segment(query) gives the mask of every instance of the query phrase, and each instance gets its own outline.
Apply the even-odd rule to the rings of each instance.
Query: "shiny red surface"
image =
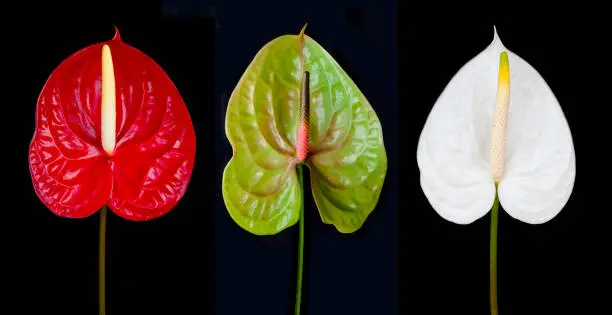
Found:
[[[88,217],[106,204],[116,214],[127,219],[137,221],[154,219],[170,211],[184,195],[192,173],[195,156],[195,134],[187,108],[175,86],[163,70],[150,58],[138,50],[122,42],[117,33],[112,40],[87,47],[77,52],[65,60],[53,71],[40,94],[36,111],[36,127],[29,151],[30,172],[35,190],[40,199],[51,211],[60,216],[73,218]],[[110,46],[115,71],[117,109],[116,128],[117,139],[114,153],[111,157],[103,150],[101,142],[101,53],[104,43]]]

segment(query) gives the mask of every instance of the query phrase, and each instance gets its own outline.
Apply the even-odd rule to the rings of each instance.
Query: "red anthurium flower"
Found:
[[[62,217],[75,218],[87,217],[106,205],[116,214],[126,219],[137,221],[154,219],[170,211],[184,195],[192,173],[195,156],[195,134],[189,114],[178,91],[161,67],[145,54],[123,42],[117,32],[112,40],[84,48],[63,61],[51,74],[39,97],[36,113],[36,128],[29,150],[30,171],[35,190],[41,201],[54,213]]]

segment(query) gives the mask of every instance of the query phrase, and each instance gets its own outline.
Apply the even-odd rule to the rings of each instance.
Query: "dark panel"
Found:
[[[36,101],[45,81],[59,63],[81,48],[113,38],[113,24],[118,27],[123,41],[147,54],[161,66],[173,81],[187,105],[197,136],[197,155],[191,182],[184,197],[169,214],[149,222],[137,223],[122,219],[109,212],[107,230],[107,314],[181,314],[208,313],[214,308],[213,283],[213,210],[209,205],[217,198],[217,182],[213,176],[214,159],[212,151],[214,132],[214,20],[210,18],[162,18],[161,1],[144,1],[140,4],[105,1],[86,7],[84,2],[77,6],[42,3],[32,14],[22,8],[15,12],[18,16],[12,26],[11,75],[11,131],[15,162],[6,176],[12,178],[12,208],[20,210],[12,213],[11,228],[4,230],[9,234],[11,252],[2,256],[12,267],[3,281],[10,290],[17,310],[8,313],[34,314],[45,313],[70,314],[98,314],[98,235],[99,213],[84,219],[66,219],[55,216],[38,200],[31,183],[26,154],[34,130]]]

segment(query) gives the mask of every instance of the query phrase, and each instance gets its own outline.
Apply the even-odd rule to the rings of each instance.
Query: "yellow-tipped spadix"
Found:
[[[500,55],[500,63],[498,77],[497,93],[493,115],[492,133],[490,157],[490,164],[493,178],[495,182],[499,182],[503,176],[504,170],[504,163],[508,115],[508,109],[510,90],[510,77],[508,56],[506,52],[502,52]]]

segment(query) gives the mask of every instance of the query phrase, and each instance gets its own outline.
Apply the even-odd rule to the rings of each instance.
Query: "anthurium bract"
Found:
[[[223,175],[222,190],[227,210],[236,223],[249,232],[260,235],[276,234],[298,222],[302,205],[302,189],[296,171],[297,164],[304,163],[310,168],[312,193],[323,222],[334,225],[341,233],[351,233],[360,228],[377,203],[387,170],[387,160],[380,122],[371,106],[355,84],[332,57],[313,39],[302,33],[298,35],[283,35],[269,42],[259,51],[241,78],[230,98],[226,118],[226,134],[233,149],[233,156],[227,165]],[[302,86],[304,78],[309,75],[309,83],[304,90],[309,94],[309,108],[300,105],[304,98]]]
[[[87,217],[106,205],[116,214],[129,220],[140,221],[157,218],[171,210],[184,195],[193,169],[195,154],[195,133],[186,107],[179,93],[164,71],[148,56],[123,42],[117,32],[112,40],[87,47],[68,57],[52,72],[39,97],[36,112],[36,127],[29,151],[30,172],[35,190],[41,201],[56,215],[71,218]]]
[[[421,187],[430,203],[437,213],[447,220],[459,224],[469,224],[482,217],[491,209],[490,260],[490,298],[491,314],[498,315],[497,294],[497,243],[498,211],[500,204],[511,217],[530,224],[539,224],[549,221],[559,213],[568,201],[574,185],[575,173],[575,153],[570,129],[558,101],[540,74],[529,64],[504,46],[495,31],[493,42],[483,51],[461,68],[451,80],[436,102],[424,126],[417,149],[417,159],[420,172]]]
[[[537,71],[525,61],[504,47],[496,32],[493,42],[483,51],[461,68],[447,86],[435,104],[424,126],[417,149],[417,158],[421,176],[421,186],[431,205],[444,218],[457,224],[468,224],[484,216],[493,205],[496,193],[495,184],[499,185],[499,201],[506,212],[515,219],[532,224],[544,223],[556,216],[566,204],[573,189],[575,174],[575,156],[571,133],[560,105],[549,87]]]

